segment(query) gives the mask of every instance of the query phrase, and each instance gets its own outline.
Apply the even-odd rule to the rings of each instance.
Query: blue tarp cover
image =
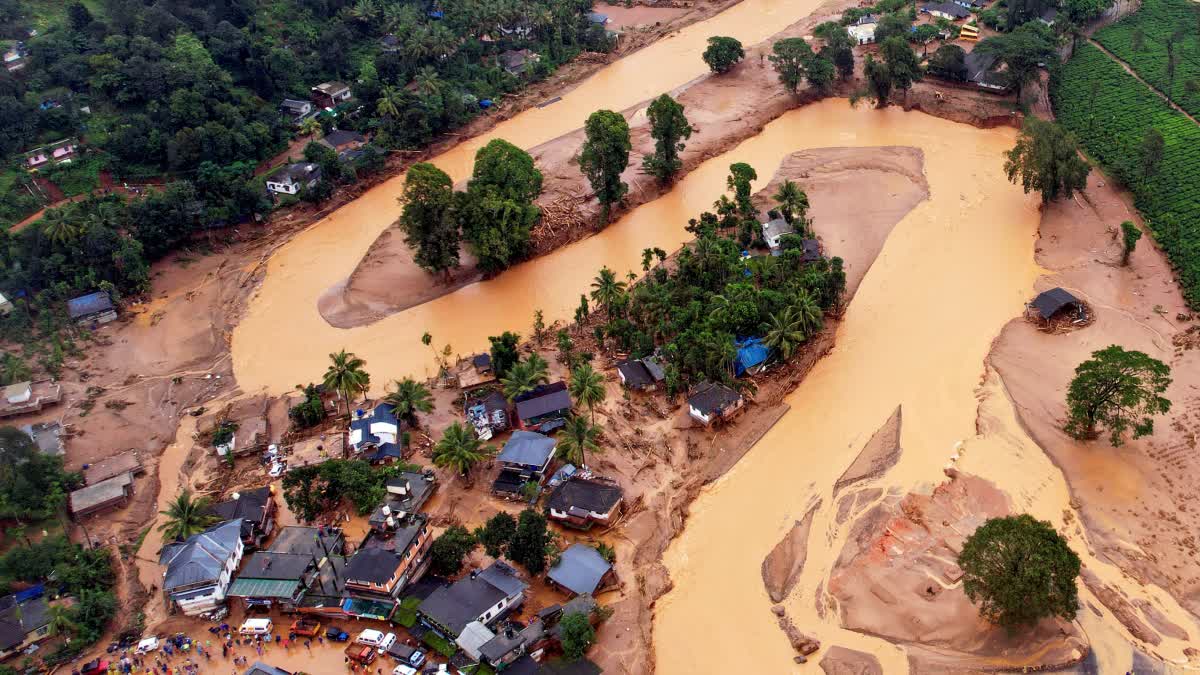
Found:
[[[737,356],[734,363],[735,369],[735,376],[741,376],[745,371],[766,361],[769,355],[769,351],[760,338],[749,338],[737,344]]]

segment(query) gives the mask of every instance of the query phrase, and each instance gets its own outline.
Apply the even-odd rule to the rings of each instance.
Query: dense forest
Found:
[[[369,135],[374,149],[345,166],[336,154],[310,145],[305,158],[323,164],[322,185],[300,196],[317,200],[330,195],[332,185],[382,167],[382,151],[419,147],[478,115],[489,102],[545,75],[583,50],[608,50],[612,37],[585,17],[591,0],[449,0],[385,3],[375,0],[92,0],[62,3],[33,0],[0,0],[0,47],[23,65],[0,74],[0,161],[0,226],[8,226],[40,208],[45,199],[26,171],[26,151],[63,139],[79,139],[79,156],[38,173],[72,194],[91,193],[100,170],[120,181],[157,184],[133,199],[99,195],[47,213],[38,224],[0,235],[0,288],[7,296],[33,299],[43,292],[42,305],[105,284],[120,292],[140,292],[148,285],[148,264],[200,231],[262,216],[274,206],[254,167],[285,149],[291,137],[339,128]],[[310,100],[312,87],[327,81],[346,82],[354,98],[318,115],[299,129],[279,112],[282,99]],[[540,56],[514,75],[497,64],[497,54],[527,48]]]

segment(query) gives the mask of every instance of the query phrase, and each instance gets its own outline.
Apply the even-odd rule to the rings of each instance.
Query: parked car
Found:
[[[351,644],[345,650],[345,655],[352,661],[365,666],[371,664],[377,656],[376,650],[371,645],[357,644]]]
[[[356,637],[355,642],[358,644],[368,645],[372,647],[379,647],[383,641],[385,636],[381,631],[370,629],[365,629]]]
[[[392,672],[392,675],[418,675],[419,671],[415,668],[402,664],[395,666]]]
[[[142,639],[136,647],[136,652],[139,654],[146,654],[154,651],[159,648],[159,641],[157,637],[153,636]]]
[[[401,663],[419,668],[425,660],[425,652],[419,648],[415,648],[397,641],[387,649],[387,653]]]
[[[321,625],[320,621],[313,619],[300,619],[291,624],[290,632],[299,636],[314,637],[320,635]]]
[[[335,626],[331,626],[326,629],[325,635],[326,639],[341,642],[349,640],[349,634],[340,628]]]
[[[98,658],[85,664],[80,670],[80,675],[102,675],[108,671],[109,665],[109,660]]]
[[[377,650],[381,655],[388,651],[389,648],[396,644],[397,640],[397,636],[393,633],[388,632],[383,638],[377,646]]]
[[[274,628],[271,620],[267,618],[255,618],[253,619],[247,619],[238,630],[241,635],[263,635],[270,634]]]

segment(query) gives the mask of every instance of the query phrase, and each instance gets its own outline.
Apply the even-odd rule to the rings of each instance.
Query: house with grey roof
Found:
[[[230,598],[241,598],[247,610],[254,608],[279,608],[286,612],[294,612],[305,591],[317,574],[319,561],[312,556],[259,550],[247,558],[236,578],[230,585],[226,594]]]
[[[276,507],[269,485],[255,489],[233,493],[230,499],[214,504],[210,508],[210,512],[221,520],[242,519],[242,538],[245,545],[254,548],[258,548],[274,530]]]
[[[572,478],[561,483],[552,492],[547,504],[547,513],[550,519],[575,528],[586,530],[597,524],[607,525],[614,522],[623,501],[623,490],[618,484],[611,480]]]
[[[422,624],[449,639],[457,639],[471,622],[478,622],[486,626],[494,625],[503,616],[523,603],[525,590],[529,587],[512,566],[497,560],[485,570],[475,572],[446,586],[440,587],[422,601],[418,608],[418,615]]]
[[[519,76],[526,72],[530,66],[540,61],[540,55],[528,49],[522,49],[520,50],[507,50],[500,53],[497,57],[497,64],[506,72],[515,76]]]
[[[167,544],[160,554],[160,564],[166,566],[162,587],[163,592],[174,606],[187,615],[197,615],[211,610],[223,604],[233,576],[242,559],[244,548],[241,536],[242,524],[240,518],[221,523],[182,542]]]
[[[593,595],[598,591],[615,583],[615,575],[612,565],[593,547],[576,542],[560,553],[559,558],[547,573],[547,579],[551,585],[571,595]]]
[[[43,596],[39,596],[22,600],[17,593],[0,598],[0,659],[4,659],[33,644],[49,637],[49,605]]]
[[[493,493],[501,495],[520,494],[523,486],[530,481],[541,483],[555,454],[557,443],[554,439],[539,433],[518,430],[513,432],[510,438],[496,458],[502,469],[493,484]]]
[[[705,381],[699,384],[688,398],[689,416],[707,426],[719,419],[723,420],[728,419],[743,407],[744,399],[739,393],[723,384]]]
[[[134,479],[132,472],[127,471],[118,475],[73,491],[68,496],[68,507],[72,516],[78,518],[110,509],[123,507],[128,501],[133,492]]]
[[[56,420],[28,425],[23,425],[21,429],[34,443],[41,453],[51,456],[62,456],[65,451],[62,435],[62,427]]]
[[[561,381],[541,386],[514,399],[518,425],[523,430],[548,432],[560,427],[570,412],[572,405],[566,382]]]
[[[385,485],[387,498],[368,518],[368,523],[373,530],[384,533],[394,531],[411,515],[419,512],[422,506],[426,503],[437,487],[436,474],[430,471],[424,473],[408,472],[401,472],[398,476],[388,479]]]
[[[762,237],[770,249],[777,250],[781,247],[781,237],[785,235],[794,233],[794,228],[783,217],[771,219],[762,224]]]
[[[268,175],[265,183],[268,191],[274,194],[295,195],[305,188],[312,188],[319,182],[322,176],[322,171],[318,164],[310,162],[299,162],[282,166]]]

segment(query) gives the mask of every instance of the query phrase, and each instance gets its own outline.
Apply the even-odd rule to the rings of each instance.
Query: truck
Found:
[[[370,665],[374,661],[377,656],[377,652],[373,646],[355,643],[348,646],[345,650],[345,655],[352,661],[364,666]]]
[[[290,628],[290,632],[298,636],[313,637],[320,635],[321,625],[320,620],[303,618],[293,622]]]

